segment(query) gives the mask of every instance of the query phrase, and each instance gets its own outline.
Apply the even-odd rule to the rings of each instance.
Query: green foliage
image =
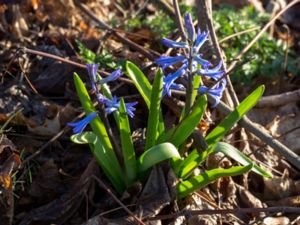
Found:
[[[163,143],[156,146],[157,137],[161,133],[157,131],[163,131],[163,120],[158,117],[161,117],[160,103],[162,88],[162,74],[160,70],[157,74],[157,78],[153,88],[152,87],[143,73],[132,63],[128,63],[127,65],[129,73],[133,78],[140,89],[140,91],[144,93],[144,98],[151,96],[151,101],[156,102],[152,108],[150,102],[148,103],[153,117],[151,121],[155,122],[158,129],[153,129],[153,123],[149,123],[147,130],[153,130],[152,135],[153,140],[151,144],[148,144],[149,149],[143,153],[140,157],[136,158],[135,151],[133,146],[128,118],[124,101],[121,98],[120,106],[116,121],[117,122],[120,133],[123,161],[124,161],[124,169],[121,165],[117,158],[108,135],[106,128],[101,120],[98,116],[90,122],[92,128],[92,132],[86,132],[79,134],[72,135],[71,139],[74,143],[81,144],[89,144],[91,150],[99,164],[108,178],[119,194],[122,194],[126,187],[130,186],[138,177],[142,177],[149,168],[162,161],[173,158],[180,158],[179,152],[173,144],[169,143]],[[97,111],[96,110],[93,105],[89,95],[80,77],[75,72],[74,77],[74,82],[78,96],[86,114]],[[151,93],[152,89],[159,92],[157,93]]]
[[[133,81],[140,94],[141,94],[148,108],[150,108],[150,103],[152,87],[146,76],[144,74],[136,65],[128,61],[126,64],[126,69],[128,77]]]
[[[84,59],[86,63],[90,64],[92,63],[99,64],[101,68],[114,69],[116,69],[118,66],[119,65],[115,63],[113,57],[106,49],[102,49],[99,55],[96,54],[90,50],[81,42],[77,40],[76,42],[78,47],[80,56]]]
[[[158,141],[161,142],[169,142],[173,143],[176,147],[178,147],[182,144],[183,144],[196,128],[200,121],[206,108],[207,102],[206,96],[202,95],[197,100],[192,108],[190,113],[184,118],[180,122],[177,126],[162,134]]]
[[[91,149],[97,160],[118,192],[121,194],[125,187],[124,183],[122,170],[119,163],[117,159],[110,140],[107,133],[106,128],[101,120],[98,116],[90,122],[93,132],[97,136],[96,140],[92,139],[86,139],[89,140],[93,140],[93,142],[89,142]],[[96,111],[91,100],[87,91],[84,84],[78,75],[75,72],[74,77],[74,81],[77,93],[82,106],[83,106],[85,113],[88,114]]]
[[[126,69],[127,75],[134,83],[137,89],[143,98],[149,110],[150,110],[150,104],[152,89],[152,87],[150,83],[145,75],[134,63],[127,61],[126,64]],[[164,124],[161,110],[159,113],[159,115],[158,134],[160,134],[164,132]]]
[[[221,47],[225,50],[225,54],[228,60],[233,60],[236,55],[252,40],[259,31],[261,27],[269,21],[270,17],[268,14],[263,14],[256,12],[252,6],[248,6],[238,11],[236,9],[224,4],[221,8],[213,13],[214,23],[219,40],[236,33],[242,31],[253,28],[258,28],[258,29],[232,38],[221,43]],[[245,55],[244,59],[255,57],[256,58],[252,61],[235,70],[231,76],[234,82],[249,84],[256,77],[262,77],[266,79],[272,79],[279,75],[283,75],[284,73],[285,43],[269,36],[266,32],[251,48]],[[293,74],[297,74],[297,60],[294,52],[290,50],[289,53],[287,68],[287,72]]]
[[[178,175],[182,178],[187,178],[191,173],[194,168],[204,161],[207,156],[211,153],[213,148],[215,144],[221,140],[224,136],[243,116],[247,112],[255,105],[262,95],[264,90],[264,86],[260,86],[254,91],[245,99],[241,102],[239,106],[232,112],[218,125],[205,137],[205,139],[208,145],[208,149],[200,154],[194,149],[183,162],[179,171]]]

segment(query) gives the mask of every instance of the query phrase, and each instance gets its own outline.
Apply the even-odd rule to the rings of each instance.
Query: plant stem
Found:
[[[193,103],[192,101],[193,89],[193,82],[192,65],[192,60],[193,62],[192,53],[192,47],[190,47],[189,50],[189,61],[188,70],[189,68],[188,75],[188,82],[186,92],[186,97],[185,112],[185,116],[187,116],[188,115]]]

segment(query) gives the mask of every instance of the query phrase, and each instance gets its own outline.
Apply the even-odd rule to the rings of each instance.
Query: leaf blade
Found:
[[[154,81],[153,86],[151,93],[151,100],[149,113],[147,126],[146,141],[145,150],[146,150],[154,146],[156,142],[156,140],[158,136],[158,132],[157,132],[159,124],[159,116],[161,112],[161,101],[163,89],[163,77],[162,72],[160,69],[156,74]]]
[[[272,175],[267,172],[256,164],[249,158],[240,151],[233,146],[224,142],[219,142],[214,146],[213,151],[214,152],[221,152],[227,156],[228,156],[241,164],[245,166],[251,163],[253,164],[253,168],[251,170],[256,173],[264,177],[268,178],[272,178]]]
[[[240,175],[247,172],[252,169],[252,164],[247,165],[249,166],[240,166],[232,167],[228,169],[219,168],[207,171],[197,176],[191,178],[178,184],[177,187],[177,198],[181,198],[185,197],[191,193],[206,186],[210,183],[218,179],[219,178],[227,176],[235,176]]]
[[[128,185],[132,184],[136,179],[137,170],[137,166],[135,153],[133,144],[131,136],[131,132],[125,105],[123,98],[120,101],[120,106],[119,111],[120,111],[119,115],[120,115],[119,119],[120,123],[119,125],[120,129],[120,134],[122,149],[122,153],[124,161],[125,169],[126,176]]]
[[[146,171],[151,167],[156,164],[167,159],[174,158],[180,158],[179,152],[178,151],[174,145],[170,143],[161,143],[163,144],[156,145],[144,152],[138,159],[138,169],[139,173],[142,173]]]
[[[190,113],[182,120],[178,126],[174,129],[169,130],[168,132],[159,138],[160,143],[161,142],[169,142],[173,143],[176,147],[180,146],[192,133],[199,123],[202,117],[207,105],[207,101],[206,97],[203,95],[198,98],[193,107],[191,110],[191,113]]]

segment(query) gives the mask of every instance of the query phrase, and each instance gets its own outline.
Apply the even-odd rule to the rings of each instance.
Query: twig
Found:
[[[283,66],[285,74],[287,71],[288,63],[288,59],[289,45],[290,31],[289,27],[285,24],[283,26],[286,30],[286,39],[285,54],[284,64]]]
[[[269,134],[262,127],[248,119],[248,118],[244,116],[240,121],[239,124],[240,125],[253,134],[259,138],[270,146],[283,156],[293,165],[298,169],[300,170],[300,157],[295,153],[287,147],[277,140],[275,139]],[[228,114],[229,113],[233,111],[225,104],[226,103],[220,102],[219,106],[218,104],[218,109],[224,113]]]
[[[177,0],[173,0],[173,5],[175,12],[177,24],[181,38],[185,43],[186,39],[186,38],[183,25],[181,17],[181,15],[179,7],[178,2]]]
[[[172,17],[175,18],[176,15],[173,8],[172,7],[166,0],[153,0],[153,3],[161,7],[165,11]]]
[[[149,221],[161,220],[172,219],[179,218],[177,217],[184,216],[209,215],[213,215],[220,214],[224,215],[225,214],[246,213],[252,213],[250,214],[263,212],[270,213],[300,213],[300,208],[298,207],[269,207],[267,208],[246,208],[226,209],[219,209],[209,210],[205,209],[199,210],[184,210],[177,213],[166,215],[160,215],[150,218],[146,219]]]
[[[80,68],[86,69],[86,65],[66,59],[62,57],[56,56],[56,55],[44,52],[31,49],[27,48],[23,48],[21,49],[24,53],[28,53],[45,57],[54,59],[55,60],[60,61],[67,64],[73,65]],[[120,77],[117,79],[125,82],[128,83],[133,84],[133,82],[129,79],[121,77]],[[101,70],[99,71],[100,75],[108,76],[111,74],[105,71]]]
[[[128,207],[121,202],[112,192],[99,178],[93,175],[92,178],[96,180],[101,187],[106,190],[106,191],[120,206],[130,215],[136,220],[139,224],[146,225],[143,221],[136,216],[132,211],[128,209]]]
[[[300,99],[300,89],[297,90],[280,94],[262,97],[257,104],[256,107],[262,107],[260,108],[267,107],[276,107],[287,104],[293,102],[299,101]]]
[[[260,29],[260,27],[259,26],[255,26],[257,27],[253,27],[239,32],[237,32],[224,38],[219,41],[219,45],[220,44],[235,37],[239,36],[243,34],[247,33]]]
[[[44,52],[31,49],[25,47],[19,50],[23,51],[24,53],[28,53],[38,55],[45,57],[54,59],[58,61],[60,61],[71,65],[75,65],[74,66],[86,69],[86,66],[83,64],[72,61],[55,55],[48,53]]]
[[[206,23],[206,25],[210,34],[210,37],[215,51],[218,61],[222,60],[223,64],[223,68],[226,74],[227,72],[226,66],[222,59],[222,54],[218,41],[213,25],[211,11],[208,0],[197,0],[197,4],[199,7],[197,11],[198,22],[202,20],[200,19],[204,16]],[[239,105],[239,101],[235,92],[229,76],[226,76],[227,84],[230,95],[235,106]],[[229,71],[232,69],[228,69]]]
[[[125,37],[121,35],[114,29],[104,22],[102,21],[91,13],[92,12],[85,7],[80,1],[76,0],[74,0],[76,6],[81,9],[81,11],[98,24],[100,28],[107,31],[114,36],[120,41],[124,44],[128,45],[130,47],[143,54],[143,55],[151,60],[153,60],[160,56],[160,54],[152,50],[147,49],[142,46],[139,45]]]
[[[67,126],[66,126],[55,135],[46,143],[42,146],[36,151],[31,155],[26,158],[22,161],[22,165],[26,165],[26,163],[27,163],[40,154],[55,141],[59,138],[65,133],[70,130],[71,130],[71,127]],[[84,116],[85,114],[86,113],[82,113],[76,117],[72,122],[77,120]]]

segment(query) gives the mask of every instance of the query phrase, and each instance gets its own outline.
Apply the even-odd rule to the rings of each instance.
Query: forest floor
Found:
[[[162,37],[178,38],[178,33],[171,1],[154,1],[64,0],[58,1],[21,0],[0,2],[0,201],[0,225],[63,224],[136,224],[135,217],[129,215],[114,197],[118,197],[137,217],[143,214],[145,223],[162,224],[300,224],[300,213],[292,210],[300,205],[300,181],[299,158],[293,161],[245,128],[237,125],[224,139],[242,151],[273,175],[273,179],[266,179],[250,172],[242,176],[222,178],[182,200],[177,202],[166,196],[166,181],[162,181],[161,170],[157,168],[152,171],[147,184],[142,184],[147,196],[141,196],[139,187],[134,187],[121,197],[113,191],[113,198],[108,189],[113,189],[93,157],[87,145],[77,145],[70,141],[71,129],[65,124],[79,119],[82,111],[73,82],[73,72],[78,73],[87,84],[88,78],[85,63],[97,62],[102,70],[109,72],[127,60],[136,64],[147,76],[151,84],[158,66],[153,61],[167,50],[159,43]],[[261,129],[295,153],[300,155],[300,81],[299,76],[300,60],[300,4],[296,4],[280,16],[266,31],[262,39],[255,44],[248,54],[239,59],[240,63],[232,74],[232,79],[237,96],[241,100],[262,83],[266,86],[265,97],[247,115],[250,120],[260,125]],[[225,51],[228,65],[237,59],[238,54],[255,36],[289,1],[245,1],[219,1],[212,1],[215,25],[221,48]],[[133,85],[125,80],[116,80],[110,84],[112,92],[128,101],[139,101],[134,119],[130,120],[135,146],[139,147],[147,121],[147,107]],[[226,116],[217,108],[208,107],[199,127],[204,133],[209,131]],[[182,96],[173,95],[162,105],[166,128],[178,122],[178,110],[169,103],[183,100]],[[205,168],[226,167],[237,164],[219,153],[209,157],[205,163]],[[192,11],[196,19],[196,8],[192,1],[183,1],[180,10]],[[229,36],[249,28],[254,30],[245,35]],[[202,215],[194,210],[209,210]],[[255,211],[256,208],[270,208],[265,211]],[[163,179],[169,178],[164,172]],[[105,24],[113,28],[109,31]],[[164,220],[160,215],[168,215]]]

